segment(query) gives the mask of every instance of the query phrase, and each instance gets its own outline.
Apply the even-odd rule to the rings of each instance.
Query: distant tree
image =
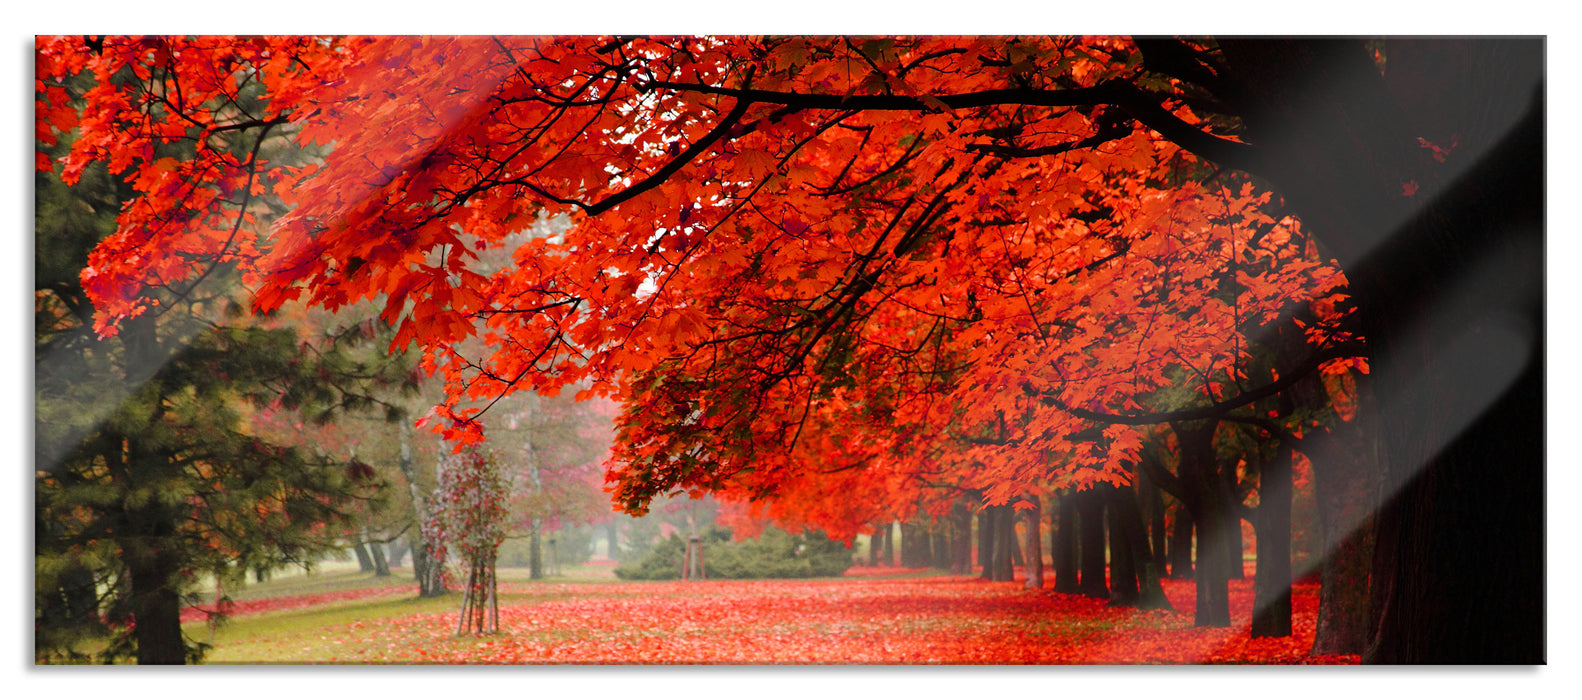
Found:
[[[609,518],[613,512],[603,491],[603,461],[608,457],[613,428],[613,406],[607,399],[576,400],[575,391],[570,389],[546,397],[533,394],[508,398],[491,410],[496,417],[489,442],[502,462],[500,469],[509,470],[518,485],[510,505],[511,537],[525,533],[530,545],[530,577],[536,579],[544,577],[544,535],[569,525],[590,524]]]

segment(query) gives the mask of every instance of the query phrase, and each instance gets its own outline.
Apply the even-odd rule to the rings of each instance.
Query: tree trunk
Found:
[[[1222,541],[1225,547],[1226,575],[1229,580],[1241,580],[1245,578],[1245,569],[1244,546],[1242,527],[1242,519],[1232,511],[1227,511],[1226,516],[1226,524]]]
[[[1256,542],[1255,599],[1251,627],[1251,637],[1283,637],[1291,635],[1291,524],[1293,451],[1289,444],[1282,444],[1273,458],[1262,466],[1259,479],[1259,504],[1256,510],[1255,526]]]
[[[1224,501],[1225,491],[1219,480],[1220,471],[1216,468],[1213,438],[1219,421],[1212,419],[1191,424],[1171,422],[1180,444],[1179,477],[1182,483],[1184,499],[1198,533],[1197,556],[1194,569],[1196,596],[1194,627],[1224,627],[1230,624],[1228,597],[1228,565],[1225,561],[1224,528],[1234,521]]]
[[[950,570],[952,566],[953,553],[949,536],[949,531],[951,527],[951,521],[948,517],[935,522],[932,527],[932,559],[931,564],[932,568],[942,570]]]
[[[1225,518],[1226,524],[1221,542],[1225,548],[1226,575],[1229,580],[1241,580],[1245,578],[1244,546],[1241,517],[1237,512],[1237,506],[1243,503],[1242,495],[1237,487],[1238,478],[1237,465],[1234,460],[1225,460],[1221,466],[1222,470],[1220,480],[1226,512]]]
[[[357,560],[360,574],[374,571],[374,564],[366,546],[363,542],[359,541],[353,543],[351,549]]]
[[[1031,589],[1042,589],[1044,580],[1043,554],[1041,544],[1041,535],[1042,507],[1041,498],[1034,493],[1023,497],[1033,506],[1023,511],[1025,552],[1024,556],[1025,586]]]
[[[992,580],[999,582],[1009,582],[1014,580],[1014,568],[1017,549],[1015,534],[1014,512],[1010,504],[991,507],[997,511],[993,519],[995,532],[994,555],[993,559],[994,573]]]
[[[899,551],[901,567],[912,567],[915,563],[915,554],[912,550],[915,546],[915,537],[911,523],[901,522],[899,526],[899,541],[897,547]]]
[[[923,526],[915,522],[903,522],[900,526],[902,540],[901,545],[902,566],[910,568],[926,568],[930,566],[931,555],[929,547],[929,539]]]
[[[413,564],[414,578],[419,584],[419,598],[429,598],[443,595],[446,591],[442,575],[444,562],[436,556],[433,547],[424,534],[424,523],[428,516],[425,496],[420,489],[416,463],[412,456],[411,446],[412,436],[412,423],[408,420],[402,420],[399,424],[399,452],[398,467],[407,481],[413,509],[412,515],[415,525],[409,538]]]
[[[1370,377],[1353,373],[1350,420],[1340,420],[1339,409],[1332,425],[1307,436],[1300,446],[1312,465],[1314,501],[1321,533],[1319,560],[1321,587],[1313,654],[1362,654],[1368,642],[1369,580],[1373,542],[1373,516],[1378,504],[1378,492],[1384,457],[1379,446]],[[1311,375],[1291,386],[1283,414],[1299,408],[1325,411],[1344,396],[1332,396],[1318,375]],[[1277,355],[1282,375],[1292,372],[1310,354],[1302,328],[1290,320],[1280,324]],[[1262,576],[1265,555],[1259,551],[1259,571]],[[1259,525],[1259,542],[1264,541],[1263,526]]]
[[[894,521],[886,521],[882,529],[882,539],[881,562],[881,566],[894,566],[897,564],[895,556],[894,527]]]
[[[532,519],[530,528],[529,551],[529,577],[533,580],[538,580],[544,578],[541,527],[539,519]]]
[[[1165,506],[1164,493],[1147,474],[1147,470],[1138,468],[1138,498],[1152,564],[1156,572],[1166,572],[1168,563],[1166,549],[1167,531],[1165,525]],[[1144,459],[1152,458],[1145,454]]]
[[[984,506],[978,513],[978,564],[981,568],[980,579],[993,581],[993,559],[996,541],[994,523],[995,513],[990,506]]]
[[[156,552],[134,558],[129,558],[130,606],[134,622],[133,636],[136,643],[136,662],[141,665],[177,665],[187,663],[187,651],[180,623],[180,596],[175,587],[175,578],[179,575],[172,556]]]
[[[120,542],[129,582],[129,607],[133,623],[132,635],[136,645],[136,662],[141,665],[186,664],[188,655],[180,620],[180,559],[174,540],[177,536],[173,513],[155,498],[137,508],[128,508],[127,523],[132,536]],[[130,461],[151,458],[133,454]]]
[[[1055,577],[1054,591],[1061,593],[1080,593],[1078,566],[1079,558],[1079,549],[1077,535],[1078,515],[1075,493],[1063,492],[1056,499],[1055,515],[1059,521],[1051,526],[1053,540],[1051,547]]]
[[[1376,638],[1364,660],[1377,663],[1541,663],[1545,660],[1544,433],[1544,42],[1540,40],[1419,40],[1386,43],[1387,79],[1361,43],[1314,40],[1220,42],[1250,141],[1265,152],[1262,170],[1345,269],[1371,355],[1391,496],[1379,514],[1373,585],[1381,587]],[[1427,133],[1444,145],[1455,133],[1458,147],[1442,168],[1416,140]],[[1423,185],[1412,197],[1402,197],[1402,182]]]
[[[1175,516],[1169,543],[1169,577],[1174,580],[1189,580],[1193,578],[1193,543],[1195,526],[1190,512],[1183,502],[1174,508]]]
[[[1107,488],[1106,514],[1110,556],[1109,580],[1110,596],[1108,605],[1130,607],[1135,605],[1139,597],[1138,578],[1134,552],[1127,534],[1127,524],[1118,502],[1131,493],[1129,489]]]
[[[127,451],[115,450],[124,460],[114,471],[121,471],[132,498],[123,499],[125,538],[119,542],[127,571],[137,664],[144,665],[185,664],[189,657],[180,621],[180,579],[182,557],[178,542],[177,524],[187,516],[178,506],[164,502],[167,495],[158,486],[173,467],[167,454],[146,448],[139,439],[126,439]],[[149,313],[122,322],[121,335],[125,350],[125,377],[130,391],[149,390],[162,397],[157,370],[169,354],[160,346],[155,324],[156,314]],[[156,401],[150,425],[161,419],[162,405]],[[151,386],[140,386],[145,379]]]
[[[414,575],[419,585],[419,598],[428,598],[441,596],[447,593],[443,576],[444,560],[436,556],[432,545],[420,537],[415,537],[412,553],[413,559]]]
[[[1369,625],[1371,590],[1370,582],[1375,540],[1374,514],[1377,507],[1384,458],[1369,382],[1361,377],[1357,384],[1358,406],[1352,421],[1332,427],[1324,442],[1328,448],[1312,456],[1315,499],[1321,527],[1324,550],[1320,573],[1321,585],[1313,654],[1361,654],[1366,650],[1372,631]]]
[[[406,539],[397,539],[387,544],[388,554],[388,566],[394,568],[400,567],[411,547]]]
[[[952,539],[952,554],[951,573],[957,575],[970,575],[972,566],[972,515],[965,502],[958,499],[952,507],[951,533]]]
[[[1106,580],[1106,559],[1105,532],[1103,516],[1105,495],[1099,487],[1076,493],[1078,517],[1078,537],[1080,544],[1080,568],[1079,593],[1091,597],[1108,599],[1109,589]]]
[[[1145,610],[1153,609],[1174,610],[1160,586],[1161,569],[1155,565],[1154,558],[1149,552],[1141,510],[1137,502],[1136,493],[1130,489],[1117,489],[1117,496],[1112,502],[1111,528],[1122,533],[1130,560],[1137,591],[1129,604]],[[1112,596],[1111,604],[1115,604],[1116,597]],[[1116,568],[1112,566],[1112,580]]]
[[[879,564],[879,559],[882,546],[882,529],[880,525],[874,524],[874,531],[869,538],[869,560],[868,565],[876,568]]]
[[[385,546],[383,543],[375,542],[367,542],[368,551],[371,556],[373,570],[376,577],[388,577],[391,575],[389,562],[386,557]],[[366,530],[363,536],[367,536]]]

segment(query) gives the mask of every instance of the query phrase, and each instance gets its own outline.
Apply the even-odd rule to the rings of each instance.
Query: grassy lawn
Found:
[[[208,624],[197,620],[183,625],[191,637],[214,644],[206,663],[311,663],[325,660],[316,655],[325,648],[324,630],[394,618],[450,614],[453,620],[461,597],[456,593],[429,599],[419,599],[410,567],[394,567],[389,578],[360,572],[354,562],[320,562],[312,573],[296,567],[274,573],[268,581],[250,584],[230,594],[239,605],[251,602],[277,603],[280,607],[267,607],[254,613],[246,608],[211,632]],[[563,567],[560,575],[533,582],[527,567],[501,567],[496,573],[502,584],[500,606],[527,605],[568,596],[562,585],[599,583],[619,585],[609,565],[579,565]],[[341,599],[333,596],[346,593],[365,594]]]

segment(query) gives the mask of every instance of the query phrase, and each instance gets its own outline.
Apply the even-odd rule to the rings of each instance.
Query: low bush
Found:
[[[769,526],[756,538],[733,542],[729,529],[712,527],[702,533],[704,577],[710,579],[789,579],[839,576],[852,565],[852,552],[843,543],[829,539],[821,533],[815,532],[793,535]],[[686,539],[675,533],[656,544],[644,558],[633,564],[619,566],[615,570],[616,577],[627,580],[668,580],[680,578]]]

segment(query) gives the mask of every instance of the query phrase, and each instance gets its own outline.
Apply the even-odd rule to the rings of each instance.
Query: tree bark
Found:
[[[958,500],[952,505],[951,532],[951,542],[952,550],[951,573],[957,575],[970,575],[972,566],[972,515],[966,504],[962,500]]]
[[[399,538],[387,544],[388,554],[387,562],[390,567],[397,568],[401,566],[410,550],[410,545],[408,540]]]
[[[882,528],[882,537],[881,541],[882,545],[880,562],[882,566],[896,566],[894,535],[894,521],[886,521]]]
[[[374,564],[365,543],[358,541],[353,544],[351,548],[358,562],[360,573],[366,573],[374,571]]]
[[[1330,425],[1307,436],[1300,445],[1312,468],[1314,501],[1320,528],[1320,598],[1313,649],[1313,654],[1362,654],[1369,640],[1369,572],[1373,547],[1373,514],[1378,506],[1378,491],[1384,463],[1369,376],[1353,373],[1350,420],[1343,420],[1338,409],[1329,409],[1344,397],[1332,396],[1318,376],[1311,376],[1292,385],[1284,409],[1330,410],[1337,414]],[[1282,375],[1303,361],[1309,351],[1302,328],[1288,320],[1280,325],[1277,355]],[[1266,556],[1259,552],[1260,573]],[[1260,525],[1260,544],[1264,536]]]
[[[978,562],[980,569],[980,579],[992,581],[994,575],[993,562],[996,539],[994,525],[995,513],[990,506],[984,506],[978,513]]]
[[[177,523],[185,516],[176,506],[166,503],[158,482],[171,467],[169,455],[146,448],[140,440],[127,438],[124,453],[117,448],[118,466],[127,488],[140,498],[123,500],[125,536],[119,543],[128,576],[129,596],[137,663],[141,665],[177,665],[187,663],[188,651],[180,623],[180,591],[181,556],[177,541]],[[155,314],[149,313],[123,322],[121,334],[125,349],[125,379],[134,392],[140,388],[162,398],[157,371],[167,353],[160,346],[155,326]],[[164,405],[156,399],[150,424],[160,420]],[[150,383],[146,388],[137,386],[143,379]],[[134,500],[141,502],[136,507],[127,502]]]
[[[133,636],[136,643],[136,662],[141,665],[179,665],[187,662],[187,651],[180,623],[180,597],[175,581],[180,571],[168,546],[163,546],[159,541],[168,537],[156,535],[142,543],[144,551],[126,558],[130,587],[130,603],[134,624]]]
[[[136,646],[136,662],[141,665],[178,665],[187,663],[188,652],[180,621],[180,555],[175,541],[177,514],[156,495],[151,495],[138,506],[125,506],[125,537],[119,541],[129,583],[128,604],[132,620],[132,636]],[[129,471],[146,473],[157,469],[153,465],[164,457],[138,449],[136,443],[129,441],[130,448],[125,457]]]
[[[952,566],[953,554],[950,537],[951,519],[947,517],[936,521],[931,525],[932,552],[931,567],[935,569],[949,571]]]
[[[1118,496],[1112,502],[1112,527],[1121,532],[1126,542],[1137,591],[1130,604],[1142,609],[1174,610],[1165,594],[1160,583],[1161,570],[1155,563],[1154,557],[1149,553],[1142,515],[1134,490],[1122,488],[1117,490]],[[1113,595],[1111,604],[1116,604]]]
[[[1104,517],[1105,493],[1096,487],[1079,492],[1075,495],[1078,518],[1078,538],[1080,545],[1080,566],[1079,593],[1086,596],[1107,599],[1110,595],[1106,577],[1106,555]]]
[[[915,522],[902,522],[900,526],[901,536],[901,550],[902,566],[910,568],[928,568],[931,564],[931,554],[929,546],[929,537],[923,526]]]
[[[1016,532],[1017,516],[1014,506],[1014,498],[1013,501],[1005,505],[1006,509],[1003,516],[1002,525],[1004,542],[1003,547],[1009,558],[1009,564],[1012,569],[1026,565]],[[1003,580],[1012,580],[1012,578],[1007,578]]]
[[[916,546],[916,537],[913,533],[913,523],[901,523],[900,528],[900,544],[894,547],[900,550],[900,565],[907,567],[918,564],[918,555],[913,551]]]
[[[997,511],[995,516],[994,575],[992,580],[999,582],[1009,582],[1014,580],[1014,569],[1018,549],[1015,535],[1014,508],[1009,504],[992,507]]]
[[[1245,494],[1239,482],[1238,460],[1220,460],[1220,481],[1223,501],[1226,511],[1226,523],[1221,541],[1225,549],[1226,576],[1230,580],[1241,580],[1245,578],[1245,546],[1242,523],[1243,519],[1240,513],[1244,509]]]
[[[1233,513],[1227,513],[1223,540],[1225,555],[1226,575],[1228,580],[1242,580],[1246,577],[1244,546],[1242,527],[1242,518]]]
[[[1324,549],[1320,572],[1321,585],[1313,654],[1363,654],[1373,632],[1369,624],[1371,592],[1370,581],[1375,539],[1374,514],[1377,508],[1384,456],[1376,426],[1370,383],[1363,376],[1357,383],[1357,411],[1352,421],[1333,426],[1325,438],[1324,449],[1312,457],[1315,497]]]
[[[1041,535],[1042,507],[1041,498],[1034,493],[1023,497],[1033,506],[1023,511],[1025,552],[1024,556],[1025,586],[1031,589],[1042,589],[1044,581],[1043,553],[1041,546]]]
[[[446,593],[442,575],[444,562],[434,555],[434,548],[425,535],[423,525],[428,516],[425,496],[420,489],[416,463],[412,456],[412,423],[403,419],[399,424],[399,452],[398,467],[407,481],[413,509],[412,516],[415,522],[409,540],[413,563],[414,578],[418,582],[420,598],[432,598]]]
[[[1169,577],[1174,580],[1191,580],[1193,576],[1193,543],[1195,527],[1191,514],[1183,502],[1174,508],[1175,516],[1169,543]]]
[[[369,543],[369,550],[372,557],[374,573],[376,577],[387,577],[391,576],[390,566],[386,556],[385,547],[384,543]]]
[[[1292,463],[1294,455],[1290,444],[1282,444],[1274,457],[1262,466],[1259,479],[1259,503],[1254,521],[1256,538],[1255,600],[1250,633],[1252,637],[1284,637],[1291,635],[1291,586],[1292,582],[1291,553]]]
[[[1146,469],[1138,468],[1138,498],[1151,560],[1156,572],[1166,572],[1168,563],[1166,549],[1167,531],[1165,525],[1165,506],[1164,493],[1147,473]],[[1142,459],[1152,459],[1151,455],[1145,454]]]
[[[1171,423],[1180,443],[1180,460],[1179,477],[1182,484],[1184,500],[1198,533],[1197,557],[1194,568],[1196,597],[1194,627],[1224,627],[1230,624],[1228,597],[1228,567],[1223,529],[1235,519],[1228,512],[1224,488],[1219,482],[1220,470],[1216,468],[1213,438],[1219,421],[1213,419],[1194,423]]]
[[[1134,495],[1129,489],[1112,488],[1107,490],[1107,502],[1105,510],[1107,518],[1110,552],[1109,586],[1110,590],[1109,606],[1126,607],[1135,606],[1139,597],[1138,574],[1136,563],[1137,554],[1132,546],[1127,515],[1140,518],[1135,512],[1125,513],[1120,506],[1121,500]]]
[[[539,519],[532,519],[530,527],[529,548],[529,577],[533,580],[538,580],[544,578],[541,527]]]
[[[1387,78],[1359,42],[1309,40],[1220,42],[1248,141],[1265,152],[1263,171],[1344,266],[1373,359],[1377,405],[1387,454],[1386,487],[1392,495],[1379,515],[1374,585],[1381,587],[1376,638],[1364,660],[1377,663],[1542,663],[1544,659],[1544,327],[1543,270],[1544,189],[1543,40],[1403,40],[1386,44]],[[1459,143],[1442,168],[1416,140],[1431,135],[1445,146],[1453,133]],[[1422,185],[1413,197],[1402,196],[1403,182]]]
[[[880,552],[884,547],[884,530],[882,525],[874,523],[873,526],[873,534],[869,536],[869,563],[870,567],[875,567],[880,564]]]
[[[1061,593],[1079,593],[1079,549],[1077,535],[1077,524],[1078,516],[1075,493],[1065,492],[1056,497],[1055,514],[1059,521],[1051,526],[1053,541],[1051,547],[1055,577],[1054,591]]]

